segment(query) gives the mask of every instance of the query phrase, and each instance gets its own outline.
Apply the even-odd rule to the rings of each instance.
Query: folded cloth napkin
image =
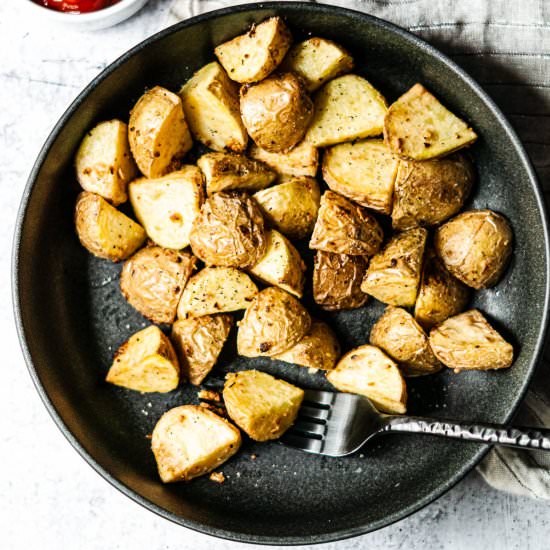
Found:
[[[459,2],[444,0],[335,0],[330,3],[358,10],[396,23],[430,42],[450,56],[479,82],[498,104],[514,126],[525,146],[537,171],[548,201],[550,194],[550,3],[545,0],[463,0]],[[490,485],[498,489],[539,499],[550,499],[550,453],[523,451],[500,447],[492,450],[477,469]],[[516,425],[550,426],[550,371],[545,360],[515,421]],[[195,15],[230,5],[248,3],[243,1],[230,2],[226,0],[172,0],[166,24],[171,24]]]

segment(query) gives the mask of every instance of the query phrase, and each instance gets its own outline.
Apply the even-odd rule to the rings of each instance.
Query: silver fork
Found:
[[[420,433],[455,439],[550,451],[550,430],[535,428],[515,428],[498,425],[462,422],[409,416],[380,414],[366,397],[350,394],[307,390],[295,424],[282,436],[282,443],[312,453],[335,457],[346,456],[360,449],[365,443],[378,434],[389,433]]]

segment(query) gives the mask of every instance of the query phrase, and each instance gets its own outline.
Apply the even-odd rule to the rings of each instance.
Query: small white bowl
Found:
[[[121,0],[113,5],[93,12],[78,14],[57,11],[38,4],[29,0],[25,0],[25,4],[30,13],[37,18],[47,19],[48,21],[72,28],[76,30],[86,30],[84,31],[103,29],[117,24],[137,13],[149,0]]]

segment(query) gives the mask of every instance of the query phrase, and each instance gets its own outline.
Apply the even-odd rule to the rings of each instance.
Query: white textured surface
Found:
[[[48,416],[33,387],[20,353],[12,319],[9,270],[13,226],[19,200],[27,175],[40,147],[54,123],[77,93],[109,62],[159,28],[166,15],[167,0],[154,0],[134,19],[113,29],[94,34],[75,34],[31,23],[19,17],[15,0],[0,2],[0,197],[0,316],[3,351],[2,376],[0,387],[0,426],[2,437],[0,460],[0,547],[11,550],[88,549],[235,549],[247,546],[213,539],[184,529],[155,516],[120,494],[93,472],[68,444]],[[484,484],[477,474],[473,473],[438,501],[412,517],[378,532],[348,541],[317,547],[321,549],[367,548],[387,550],[407,549],[414,550],[464,549],[475,550],[540,550],[550,547],[550,505],[495,492]]]

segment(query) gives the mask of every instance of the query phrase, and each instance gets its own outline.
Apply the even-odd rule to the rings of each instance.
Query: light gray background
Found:
[[[0,547],[7,549],[133,549],[236,549],[248,546],[218,540],[186,530],[155,516],[123,496],[99,477],[72,449],[50,419],[33,388],[19,349],[12,316],[10,290],[10,264],[12,231],[21,193],[32,164],[42,144],[55,122],[79,91],[105,66],[125,51],[161,27],[165,21],[169,0],[151,0],[147,8],[129,22],[99,33],[77,34],[25,19],[20,8],[21,0],[0,0],[0,220],[0,331],[3,352],[0,385]],[[316,547],[320,549],[365,548],[395,550],[399,549],[540,550],[550,547],[550,504],[498,493],[485,485],[475,471],[441,499],[410,518],[373,534],[343,542]]]

